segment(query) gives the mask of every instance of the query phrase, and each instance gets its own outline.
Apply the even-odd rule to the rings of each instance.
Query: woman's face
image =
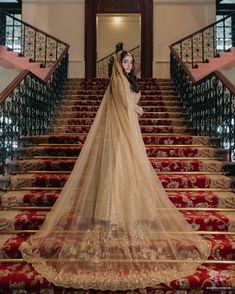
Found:
[[[133,65],[133,59],[131,55],[129,54],[125,56],[122,61],[122,67],[125,72],[125,73],[129,74],[131,72]]]

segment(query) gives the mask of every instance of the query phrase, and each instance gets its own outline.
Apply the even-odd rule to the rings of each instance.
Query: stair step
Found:
[[[170,83],[172,82],[153,82],[155,83],[144,82],[140,80],[139,79],[138,83],[140,86],[141,91],[145,90],[147,91],[151,90],[158,91],[176,91],[176,88]],[[109,83],[109,79],[107,82],[103,82],[99,84],[90,83],[82,84],[83,85],[76,83],[66,83],[64,87],[65,90],[71,90],[69,89],[78,90],[84,90],[84,91],[92,89],[97,90],[106,90]]]
[[[59,196],[60,192],[61,191],[54,190],[56,191],[50,191],[44,190],[46,191],[10,191],[0,196],[1,201],[0,205],[3,206],[7,207],[22,206],[26,205],[27,206],[52,206],[55,202]]]
[[[141,131],[142,133],[151,134],[159,134],[164,133],[179,134],[186,133],[192,129],[186,126],[152,126],[154,125],[149,126],[145,125],[146,126],[141,126]],[[88,133],[89,129],[90,129],[91,125],[77,125],[73,126],[56,126],[52,127],[51,133],[54,134],[67,133],[71,134],[82,133]]]
[[[192,226],[196,231],[223,231],[233,232],[235,229],[235,213],[233,212],[225,211],[221,212],[217,211],[179,211],[182,215]],[[40,228],[44,221],[48,212],[44,210],[23,210],[19,211],[15,210],[10,210],[1,212],[0,225],[0,232],[6,232],[14,230],[36,230]]]
[[[140,105],[144,107],[150,107],[154,106],[165,110],[159,110],[162,111],[176,111],[174,110],[182,111],[182,103],[178,103],[174,102],[173,103],[166,101],[162,102],[151,100],[142,100],[144,101],[140,101],[139,104]],[[94,99],[90,99],[90,96],[88,96],[87,99],[78,99],[79,102],[78,105],[66,105],[66,103],[62,103],[60,108],[63,108],[63,110],[69,109],[71,110],[75,110],[77,106],[78,107],[83,106],[81,105],[99,106],[101,102],[101,98],[100,100]]]
[[[165,146],[163,145],[155,145],[151,146],[147,146],[146,151],[148,156],[153,158],[158,157],[199,157],[214,157],[215,155],[216,149],[211,147],[201,146],[192,146],[194,145],[189,146],[181,145],[182,146],[172,145]],[[27,157],[38,156],[79,156],[82,146],[76,145],[78,146],[69,146],[71,147],[63,146],[34,146],[16,148],[15,153],[17,157],[22,157],[29,156]]]
[[[214,208],[218,207],[223,208],[235,208],[235,193],[231,192],[201,191],[170,191],[168,192],[167,193],[169,198],[175,206],[179,208],[186,207],[202,208],[203,207]]]
[[[0,236],[13,235],[20,235],[24,234],[25,235],[29,235],[37,233],[40,230],[38,229],[27,229],[23,230],[9,230],[5,231],[5,230],[0,231]],[[215,231],[194,231],[194,234],[202,236],[210,236],[214,235],[227,236],[235,236],[235,232],[233,230],[232,232],[228,231],[219,231],[213,230]],[[49,208],[47,208],[47,211],[49,211]]]
[[[193,212],[197,213],[206,212],[229,213],[233,213],[234,215],[235,209],[235,208],[221,208],[215,207],[217,208],[199,207],[187,207],[181,208],[181,207],[176,209],[180,212]],[[2,207],[0,208],[3,208],[5,212],[8,211],[47,211],[49,212],[52,208],[52,206],[28,206],[23,205],[23,206]],[[172,209],[164,209],[164,211],[168,211],[166,210],[172,211]]]
[[[193,144],[188,145],[186,144],[156,144],[158,143],[153,144],[152,145],[150,141],[150,144],[145,144],[145,147],[148,148],[166,147],[171,148],[179,148],[183,147],[196,148],[211,148],[216,149],[211,145]],[[45,147],[69,147],[67,148],[74,147],[83,146],[83,144],[73,143],[38,143],[40,144],[32,145],[34,144],[27,146],[18,148],[35,148],[40,147],[38,148]]]
[[[162,184],[164,188],[221,188],[227,189],[231,187],[231,178],[221,175],[213,175],[195,174],[197,175],[189,174],[183,174],[185,175],[177,174],[159,174],[158,177]],[[11,177],[10,181],[12,189],[17,189],[22,186],[35,187],[63,187],[68,178],[69,174],[62,173],[52,174],[18,174]]]
[[[167,119],[169,118],[164,119],[154,118],[141,118],[139,121],[140,126],[149,125],[161,125],[166,126],[171,125],[169,126],[185,125],[189,125],[189,124],[188,120],[184,119],[176,118],[175,119],[173,118]],[[85,118],[75,118],[71,119],[57,118],[55,121],[55,125],[65,126],[68,125],[74,125],[72,126],[79,125],[90,125],[93,123],[94,119],[94,117],[87,117]]]
[[[142,134],[144,143],[147,144],[163,144],[167,145],[172,144],[198,145],[209,145],[209,137],[205,136],[180,135],[160,134]],[[47,143],[47,144],[52,143],[76,144],[84,143],[87,136],[87,134],[76,134],[72,135],[68,134],[62,134],[58,135],[54,135],[32,136],[27,136],[21,137],[21,147],[25,146]]]
[[[157,176],[160,180],[164,188],[222,188],[226,189],[231,187],[231,182],[232,182],[230,178],[222,175],[179,175],[175,174],[171,175],[161,175],[161,174]]]
[[[214,160],[179,159],[164,159],[161,158],[157,159],[151,159],[151,162],[156,172],[170,171],[175,172],[221,172],[223,164],[222,162]],[[14,161],[7,162],[7,174],[13,174],[31,171],[33,170],[36,171],[70,171],[73,169],[76,159],[64,159],[58,158],[38,159],[30,159]]]
[[[94,90],[106,90],[109,83],[109,80],[105,81],[107,82],[104,82],[97,84],[97,82],[93,83],[77,84],[79,83],[71,83],[67,81],[64,87],[64,90],[82,90],[86,91],[91,89],[92,88]],[[175,91],[175,87],[170,83],[172,82],[160,82],[152,83],[144,82],[139,80],[138,83],[139,84],[141,89],[150,90]]]
[[[96,90],[92,93],[88,94],[89,90],[82,90],[85,92],[81,93],[76,93],[79,91],[75,90],[68,90],[62,93],[63,97],[62,105],[64,103],[68,103],[68,104],[76,102],[79,100],[94,100],[101,101],[103,98],[105,91],[103,90]],[[143,95],[141,91],[141,100],[139,101],[154,101],[158,102],[167,101],[165,102],[170,101],[178,103],[182,105],[182,103],[174,93],[173,94],[168,91],[164,91],[166,92],[161,94],[157,93],[153,93],[151,94],[143,93]],[[103,93],[100,92],[102,91]]]
[[[219,261],[226,260],[235,261],[235,235],[210,235],[212,236],[205,235],[203,238],[209,241],[212,247],[210,256],[209,256],[208,260],[212,260]],[[22,259],[21,253],[19,249],[22,243],[28,239],[30,235],[28,234],[19,234],[15,235],[5,235],[1,236],[0,243],[0,259]]]
[[[182,191],[168,191],[167,194],[169,198],[174,204],[176,207],[181,208],[235,208],[235,193],[231,192],[201,191]],[[1,195],[0,200],[1,200],[0,205],[5,207],[24,206],[52,206],[55,202],[60,194],[60,190],[47,190],[35,191],[31,190],[25,191],[16,191],[10,191]]]
[[[151,160],[151,162],[156,172],[170,171],[175,172],[206,172],[204,173],[211,172],[218,172],[222,171],[222,162],[221,162],[214,160],[194,160],[192,159],[188,160],[180,159],[182,160],[172,159],[168,159],[160,160],[162,159],[158,159],[156,160]]]
[[[88,89],[90,90],[85,89],[85,90],[80,88],[78,89],[73,89],[69,88],[71,89],[64,89],[63,94],[64,95],[90,95],[88,96],[95,95],[104,95],[106,89]],[[161,90],[157,89],[143,89],[142,87],[141,92],[141,96],[148,95],[173,95],[178,96],[178,92],[175,90],[166,90],[162,88]]]
[[[214,172],[208,171],[210,172],[200,171],[170,171],[166,170],[168,171],[156,171],[156,174],[159,175],[176,175],[174,174],[181,175],[220,175],[226,175],[222,172]],[[56,169],[51,171],[47,170],[42,171],[38,170],[30,170],[26,172],[22,173],[18,173],[19,175],[22,174],[33,174],[37,175],[42,174],[40,175],[57,174],[70,174],[71,172],[71,170],[58,170]]]
[[[87,86],[90,88],[94,86],[100,86],[105,85],[106,87],[109,83],[110,79],[108,78],[101,78],[96,77],[92,78],[71,78],[67,80],[65,85],[70,86],[68,87],[75,86],[82,88]],[[138,83],[141,85],[146,85],[157,87],[163,86],[165,85],[170,86],[173,88],[175,88],[170,79],[164,78],[152,78],[148,77],[150,78],[144,78],[138,79]]]
[[[156,115],[160,115],[162,114],[171,116],[178,115],[185,115],[185,111],[184,113],[181,108],[178,108],[176,109],[172,107],[149,106],[147,105],[143,107],[144,111],[144,113],[143,115],[150,112],[155,114]],[[59,113],[57,114],[62,115],[65,113],[72,113],[88,111],[89,112],[97,112],[99,105],[90,105],[86,103],[85,105],[81,105],[74,107],[71,110],[71,107],[63,107],[63,109],[60,109]]]
[[[78,111],[77,112],[71,111],[66,111],[68,112],[62,111],[57,114],[57,118],[65,118],[69,119],[76,118],[86,118],[95,117],[96,113],[97,113],[98,107],[95,109],[96,106],[92,107],[94,108],[87,109],[87,106],[80,106],[82,107],[78,107]],[[163,119],[168,118],[168,119],[172,118],[182,118],[187,119],[187,115],[186,113],[178,112],[155,112],[150,110],[152,110],[150,107],[148,108],[145,107],[143,115],[140,117],[145,118],[159,118]],[[150,111],[146,111],[147,108]]]
[[[62,105],[66,104],[68,105],[73,104],[77,104],[79,100],[97,100],[101,101],[103,98],[103,94],[101,95],[89,95],[83,94],[85,95],[69,94],[70,95],[65,94],[63,97]],[[177,96],[176,98],[175,95],[169,95],[165,96],[159,95],[141,95],[141,101],[154,101],[163,102],[165,101],[179,104],[183,105],[182,104],[179,100]]]
[[[165,160],[179,160],[183,161],[192,160],[203,160],[207,161],[214,160],[218,160],[218,158],[208,157],[149,157],[150,160],[160,160],[158,161]],[[31,157],[26,157],[28,158],[24,160],[30,159],[28,160],[35,159],[45,159],[47,160],[52,159],[56,159],[60,158],[61,159],[75,160],[79,157],[75,156],[39,156],[33,156]],[[20,159],[20,161],[23,160],[25,159]]]
[[[231,289],[234,287],[233,282],[234,277],[235,265],[229,264],[201,264],[193,275],[173,281],[168,285],[165,284],[157,285],[153,288],[149,288],[144,292],[144,290],[135,290],[130,292],[133,294],[142,293],[155,293],[157,291],[165,291],[169,292],[169,289],[179,289],[179,293],[183,293],[183,291],[187,291],[188,294],[195,293],[195,289],[205,291],[209,294],[210,289]],[[62,293],[72,293],[57,287],[50,283],[43,277],[35,271],[32,265],[25,263],[16,263],[5,263],[0,265],[0,272],[3,273],[0,277],[0,283],[1,287],[4,291],[4,294],[17,293],[13,291],[19,291],[19,285],[24,285],[23,291],[32,291],[29,293],[39,293],[37,289],[40,289],[40,293]],[[97,294],[97,290],[89,290],[89,294]],[[128,294],[130,291],[122,291],[123,294]],[[212,283],[211,281],[207,279],[212,279]],[[20,292],[25,293],[27,292]]]

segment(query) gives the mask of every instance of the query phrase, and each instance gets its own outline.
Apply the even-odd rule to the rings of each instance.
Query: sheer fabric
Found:
[[[167,283],[175,279],[192,274],[201,263],[206,260],[210,252],[210,245],[193,231],[192,227],[186,222],[168,198],[147,157],[138,122],[138,114],[142,114],[143,109],[137,104],[140,98],[140,93],[131,92],[128,80],[124,75],[120,63],[120,55],[116,54],[115,60],[111,79],[93,124],[75,166],[58,199],[48,215],[39,232],[22,244],[21,249],[24,259],[32,263],[35,269],[55,285],[66,287],[103,290],[122,290],[151,287],[159,283]]]

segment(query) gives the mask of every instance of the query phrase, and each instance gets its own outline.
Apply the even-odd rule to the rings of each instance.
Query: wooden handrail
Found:
[[[135,47],[129,50],[129,51],[133,51],[141,46],[139,45]]]
[[[225,86],[234,94],[235,94],[235,86],[228,78],[223,75],[224,74],[216,70],[214,73]]]
[[[109,56],[110,58],[113,54],[117,53],[115,51],[111,53],[105,57],[97,61],[97,63],[98,63],[108,58]],[[140,47],[140,45],[137,46],[129,50],[130,51],[132,51]]]
[[[64,56],[66,54],[67,54],[70,47],[68,44],[67,44],[65,49],[62,52],[60,56],[53,65],[50,69],[49,72],[44,79],[44,81],[46,84],[52,75],[57,66]]]
[[[174,48],[170,46],[171,52],[172,53],[183,68],[186,73],[189,77],[191,81],[192,81],[195,85],[196,81],[192,74],[188,68],[183,61],[182,61],[177,52]]]
[[[0,93],[0,103],[2,103],[14,90],[17,86],[30,72],[31,71],[26,70],[22,70],[24,71],[20,72],[18,76]]]
[[[215,76],[233,93],[234,95],[235,93],[235,85],[232,84],[231,81],[228,80],[222,73],[217,70],[216,70],[207,75],[195,82],[192,81],[193,85],[197,85],[208,79],[213,76]]]
[[[104,57],[101,59],[96,62],[98,63],[108,58],[109,57],[110,57],[115,54],[115,51],[111,53],[105,57]]]

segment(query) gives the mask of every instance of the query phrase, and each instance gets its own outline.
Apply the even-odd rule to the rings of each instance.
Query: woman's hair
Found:
[[[128,51],[123,50],[120,54],[120,63],[122,64],[123,59],[128,55],[132,55],[131,56],[133,60],[133,65],[131,70],[130,73],[126,73],[123,69],[123,74],[125,75],[128,80],[130,84],[131,89],[135,92],[138,93],[139,91],[139,85],[138,85],[136,76],[134,72],[134,56]]]

